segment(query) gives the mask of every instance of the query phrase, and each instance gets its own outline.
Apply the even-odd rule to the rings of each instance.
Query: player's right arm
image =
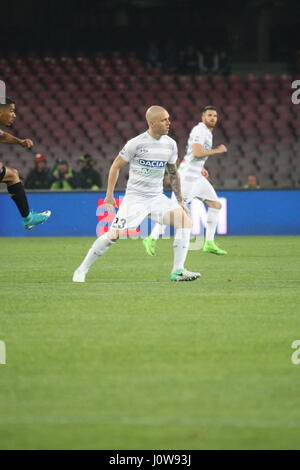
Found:
[[[127,163],[122,157],[118,155],[113,162],[111,166],[109,171],[107,188],[106,195],[104,202],[105,205],[111,205],[116,208],[116,202],[114,198],[114,191],[116,184],[118,180],[120,169],[126,165]]]
[[[202,145],[198,143],[193,143],[192,148],[192,152],[193,158],[202,158],[213,155],[217,154],[221,154],[227,152],[227,148],[222,144],[215,148],[210,150],[204,149]]]
[[[2,131],[0,131],[0,143],[13,144],[21,145],[22,146],[29,149],[33,146],[33,142],[29,139],[20,139],[6,132]]]

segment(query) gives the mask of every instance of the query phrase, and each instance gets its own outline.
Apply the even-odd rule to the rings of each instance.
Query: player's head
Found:
[[[217,111],[215,107],[210,105],[203,108],[202,113],[202,121],[206,126],[210,128],[214,128],[216,126],[217,120]]]
[[[7,126],[11,126],[13,122],[16,117],[15,110],[15,105],[14,101],[10,98],[6,97],[4,103],[0,103],[0,124],[3,125]]]
[[[146,115],[146,120],[148,124],[149,129],[153,135],[159,137],[168,134],[170,125],[169,114],[164,108],[160,106],[154,105],[147,109]]]

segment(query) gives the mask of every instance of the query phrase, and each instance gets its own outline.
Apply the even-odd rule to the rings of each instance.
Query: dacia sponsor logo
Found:
[[[165,161],[147,160],[143,159],[139,159],[139,163],[140,165],[148,167],[163,168],[165,167],[166,163]]]

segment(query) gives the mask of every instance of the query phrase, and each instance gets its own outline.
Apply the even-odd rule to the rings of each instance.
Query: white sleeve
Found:
[[[127,162],[129,162],[134,156],[136,152],[136,145],[132,138],[131,140],[128,141],[123,148],[119,153],[119,154],[122,158],[124,160]]]
[[[205,130],[203,129],[197,129],[195,133],[192,134],[191,139],[191,144],[197,143],[203,146],[203,145],[205,141]]]
[[[174,140],[173,145],[172,153],[169,158],[168,163],[173,164],[175,164],[178,158],[178,151],[176,142]]]

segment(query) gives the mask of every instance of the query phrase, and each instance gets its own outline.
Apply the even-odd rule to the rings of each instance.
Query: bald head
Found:
[[[163,107],[155,105],[148,108],[148,110],[146,112],[146,120],[148,124],[151,122],[159,120],[163,114],[167,112],[166,111]]]
[[[170,123],[169,119],[169,115],[165,108],[155,105],[148,108],[145,116],[149,127],[149,131],[152,136],[156,138],[160,138],[160,136],[168,134],[169,130]]]

